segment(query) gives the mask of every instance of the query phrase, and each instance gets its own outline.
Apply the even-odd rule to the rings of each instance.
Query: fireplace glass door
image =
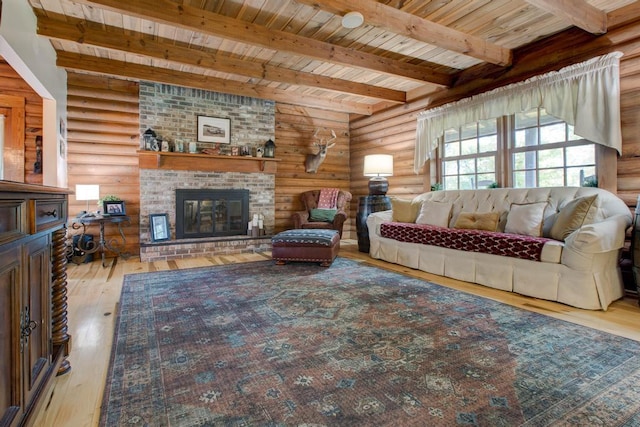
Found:
[[[237,235],[246,234],[248,219],[248,190],[177,190],[176,197],[177,208],[176,217],[176,230],[177,238],[206,237]]]

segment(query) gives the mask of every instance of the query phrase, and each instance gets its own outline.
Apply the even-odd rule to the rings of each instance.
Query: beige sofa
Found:
[[[546,188],[515,189],[511,188],[427,192],[414,198],[411,208],[394,203],[395,210],[372,213],[367,219],[370,241],[370,255],[375,258],[436,274],[538,298],[556,301],[580,308],[606,310],[611,302],[624,296],[619,263],[619,253],[624,244],[626,230],[632,223],[631,211],[622,200],[608,191],[596,188],[568,187]],[[458,233],[465,232],[453,227],[478,213],[498,213],[496,233],[486,232],[493,238],[520,238],[512,230],[521,231],[523,220],[515,216],[537,205],[541,212],[540,237],[530,238],[542,246],[540,260],[523,259],[516,257],[469,251],[433,245],[428,242],[415,243],[381,236],[381,225],[385,232],[395,226],[404,226],[414,232],[428,227],[432,233],[439,231],[437,226],[398,223],[397,217],[406,216],[407,212],[400,213],[400,209],[419,209],[422,223],[429,212],[438,212],[436,221],[443,221],[442,214],[450,205],[450,212],[444,223],[450,227],[440,231]],[[576,205],[585,209],[576,224]],[[566,229],[567,221],[578,229]],[[407,216],[412,217],[418,211],[413,211]],[[412,222],[404,217],[403,222]]]

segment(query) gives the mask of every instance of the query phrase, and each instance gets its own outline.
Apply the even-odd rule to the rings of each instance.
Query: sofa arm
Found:
[[[307,223],[309,218],[309,212],[307,211],[297,211],[292,214],[292,218],[294,222],[294,228],[297,229],[301,229],[303,224]]]
[[[624,246],[626,230],[629,225],[628,217],[621,215],[616,215],[601,222],[585,225],[572,233],[565,239],[565,244],[575,250],[584,253],[603,253],[620,249]]]
[[[388,210],[386,211],[381,211],[370,214],[367,218],[366,222],[370,238],[373,236],[380,236],[380,224],[392,221],[392,210]]]

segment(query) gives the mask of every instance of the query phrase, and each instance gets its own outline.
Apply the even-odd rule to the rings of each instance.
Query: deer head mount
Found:
[[[321,165],[325,158],[327,153],[327,150],[335,145],[333,141],[337,138],[335,132],[332,130],[330,130],[331,136],[330,138],[326,137],[322,137],[318,136],[320,129],[316,129],[313,136],[316,140],[313,145],[318,147],[318,152],[315,154],[307,154],[305,162],[305,169],[307,173],[316,173],[319,166]]]

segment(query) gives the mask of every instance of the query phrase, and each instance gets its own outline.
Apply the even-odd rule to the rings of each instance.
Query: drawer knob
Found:
[[[52,211],[48,211],[44,212],[44,215],[47,216],[56,217],[57,215],[57,210],[55,209]]]

